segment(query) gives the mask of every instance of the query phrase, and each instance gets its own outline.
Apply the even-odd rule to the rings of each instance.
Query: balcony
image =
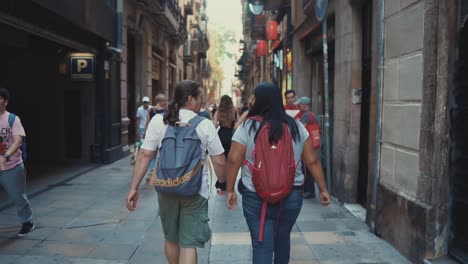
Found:
[[[153,17],[161,26],[166,33],[180,45],[183,44],[187,36],[186,27],[186,22],[185,18],[182,14],[182,11],[178,3],[180,2],[177,0],[160,0],[149,2],[152,4],[149,8],[150,12],[153,16]],[[145,0],[138,0],[141,1]]]
[[[200,68],[201,74],[203,78],[209,78],[211,73],[211,68],[206,58],[202,58],[200,61]]]
[[[192,15],[193,15],[194,11],[193,5],[194,6],[193,0],[185,0],[184,5],[184,12],[185,16]]]
[[[193,57],[192,40],[189,36],[184,44],[183,54],[183,58],[184,62],[188,63],[192,63],[193,61]]]

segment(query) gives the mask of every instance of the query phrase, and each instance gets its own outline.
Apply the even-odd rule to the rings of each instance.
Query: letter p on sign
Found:
[[[87,68],[88,64],[86,60],[80,59],[78,60],[77,61],[77,71],[79,74],[82,70]]]

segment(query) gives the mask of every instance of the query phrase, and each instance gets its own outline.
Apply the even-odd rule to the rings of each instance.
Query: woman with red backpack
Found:
[[[323,206],[329,206],[330,199],[320,161],[313,148],[312,142],[306,129],[300,122],[287,115],[282,104],[281,90],[271,83],[261,83],[255,88],[253,105],[245,121],[237,128],[232,139],[232,143],[226,166],[227,192],[226,204],[230,209],[234,209],[237,203],[237,197],[234,187],[238,170],[242,166],[238,189],[242,197],[243,212],[250,231],[253,249],[253,263],[259,264],[268,263],[289,263],[290,253],[290,234],[302,207],[304,176],[301,169],[301,160],[311,172],[318,185],[320,193],[320,200]]]

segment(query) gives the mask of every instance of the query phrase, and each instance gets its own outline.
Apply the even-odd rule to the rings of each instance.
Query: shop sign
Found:
[[[93,80],[94,78],[94,56],[90,55],[85,55],[73,54],[70,59],[71,66],[70,69],[71,79],[74,80]]]

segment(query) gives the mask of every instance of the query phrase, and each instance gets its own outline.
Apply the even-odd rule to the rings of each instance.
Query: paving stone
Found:
[[[251,246],[251,239],[250,232],[245,232],[239,233],[241,232],[231,233],[226,233],[222,232],[224,233],[213,233],[212,237],[212,241],[211,245],[247,245]]]
[[[104,228],[94,227],[94,228],[91,227],[87,228],[81,228],[65,229],[61,229],[49,237],[48,236],[47,241],[52,241],[73,242],[88,243],[92,243],[96,244],[102,242],[106,238],[112,235],[111,233],[112,231]]]
[[[243,245],[213,245],[211,247],[210,258],[210,262],[223,261],[227,260],[236,261],[250,261],[252,257],[252,251],[250,245],[241,246]]]
[[[93,251],[89,254],[89,258],[103,259],[114,260],[125,260],[125,261],[129,260],[132,255],[135,251],[137,245],[128,245],[108,244],[102,244],[104,245],[100,245],[93,249]]]
[[[33,264],[31,263],[38,264],[71,264],[72,262],[67,257],[63,256],[22,256],[14,261],[12,264]]]
[[[298,260],[309,260],[316,259],[316,258],[308,244],[291,244],[291,248],[290,255],[291,259]]]
[[[4,264],[8,264],[12,263],[17,259],[21,257],[20,255],[0,255],[0,263]]]
[[[334,243],[336,244],[318,245],[311,245],[313,252],[317,258],[320,262],[328,260],[329,261],[340,261],[344,260],[349,261],[346,263],[373,262],[377,262],[381,259],[378,259],[374,252],[370,251],[364,246],[358,244],[346,243]]]
[[[22,255],[31,250],[36,244],[40,243],[40,241],[38,240],[28,240],[17,238],[13,238],[9,239],[0,239],[0,254],[3,255],[3,254],[8,255]]]
[[[311,245],[336,244],[339,243],[344,243],[345,241],[342,237],[334,233],[330,232],[303,232],[304,237],[307,242]]]
[[[222,219],[215,219],[213,224],[212,231],[215,232],[226,232],[230,233],[235,232],[249,232],[248,226],[245,220],[245,218],[240,219],[234,218],[236,219],[229,218],[226,218]]]
[[[167,263],[167,261],[164,255],[165,254],[158,256],[152,256],[148,255],[134,254],[128,262],[128,264],[137,264],[156,263]]]
[[[67,243],[52,241],[44,241],[33,248],[28,254],[31,255],[42,255],[53,256],[58,255],[72,257],[87,257],[96,246],[96,245],[85,244],[73,243]]]
[[[334,223],[323,221],[297,221],[296,224],[301,232],[305,232],[324,231],[336,231],[337,229],[336,225]]]

